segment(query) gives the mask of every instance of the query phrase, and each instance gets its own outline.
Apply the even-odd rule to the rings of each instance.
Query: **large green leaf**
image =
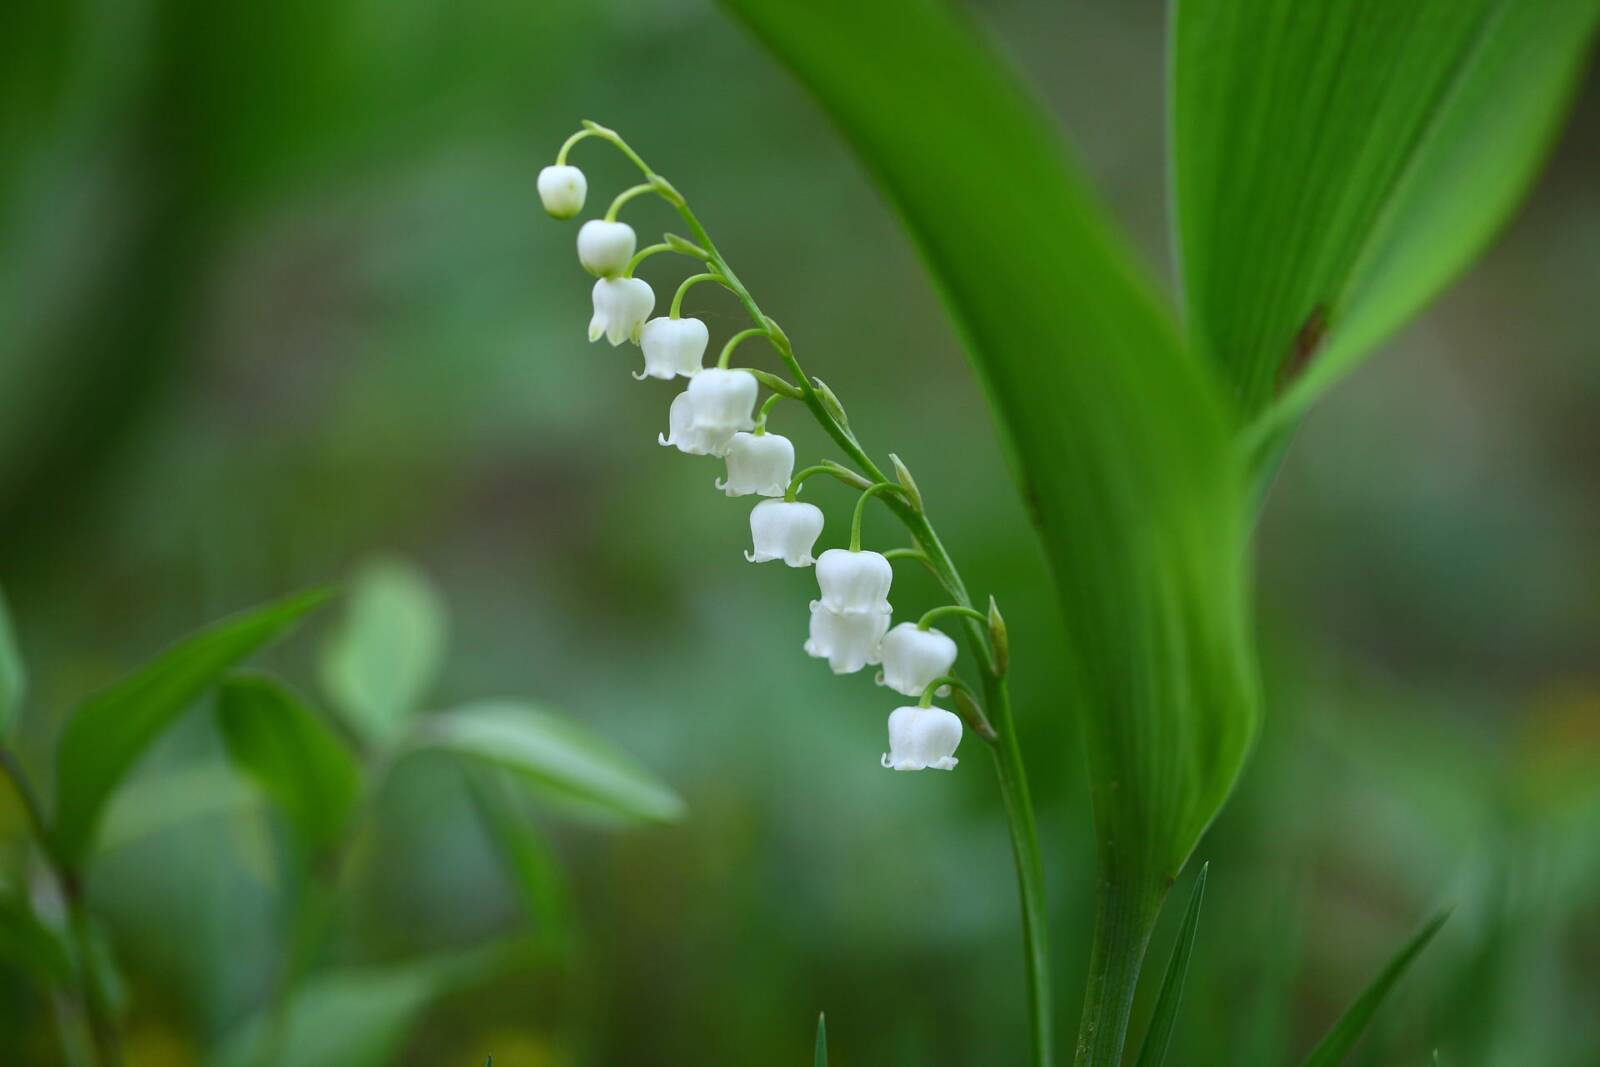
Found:
[[[217,706],[218,720],[231,759],[278,804],[304,840],[312,845],[325,844],[339,835],[360,790],[360,768],[344,743],[286,687],[265,676],[239,676],[226,679],[219,690]]]
[[[71,955],[61,935],[38,919],[26,895],[0,884],[0,961],[19,967],[40,983],[67,983],[72,977]]]
[[[17,649],[12,625],[4,596],[0,594],[0,740],[8,733],[20,709],[26,686],[25,668]]]
[[[1076,711],[1084,727],[1102,870],[1097,946],[1091,965],[1086,1061],[1112,1063],[1120,1053],[1132,991],[1155,909],[1237,777],[1257,724],[1258,696],[1247,636],[1241,477],[1231,458],[1226,407],[1205,367],[1183,353],[1175,328],[1064,151],[1054,128],[970,24],[937,0],[726,0],[815,93],[874,173],[922,252],[985,386],[1048,555],[1069,638],[1064,649],[1035,652],[1066,657],[1070,689],[1060,694],[1022,694],[1023,709]],[[803,350],[805,326],[796,323],[789,333]]]
[[[1337,1067],[1353,1049],[1384,1000],[1415,959],[1438,932],[1448,917],[1449,912],[1442,912],[1433,918],[1407,942],[1340,1018],[1331,1030],[1302,1063],[1302,1067]]]
[[[1594,32],[1600,0],[1176,0],[1171,91],[1176,210],[1191,333],[1229,382],[1243,411],[1254,416],[1298,378],[1286,415],[1299,408],[1414,313],[1477,254],[1523,196],[1552,138]]]
[[[417,747],[441,749],[472,761],[511,770],[526,781],[565,797],[600,807],[615,814],[648,821],[671,821],[683,816],[684,802],[666,785],[600,739],[566,719],[526,705],[509,702],[483,702],[431,718],[417,730],[414,740]]]
[[[394,741],[421,707],[442,665],[446,640],[446,613],[441,598],[424,574],[403,560],[384,557],[365,564],[351,582],[344,616],[330,637],[322,661],[322,682],[335,707],[367,741],[381,746]]]
[[[90,846],[103,806],[130,767],[167,726],[235,664],[291,628],[304,615],[327,600],[329,592],[316,590],[291,596],[221,622],[176,645],[137,673],[77,707],[62,733],[56,753],[56,798],[53,843],[58,855],[69,865],[75,864]]]

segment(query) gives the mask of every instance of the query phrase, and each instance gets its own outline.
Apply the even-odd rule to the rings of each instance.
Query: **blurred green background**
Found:
[[[719,465],[656,447],[672,387],[630,380],[638,352],[586,344],[589,281],[574,262],[574,229],[542,215],[532,180],[581,117],[615,126],[683,191],[807,364],[841,395],[866,446],[907,460],[974,592],[996,594],[1010,624],[1019,726],[1043,823],[1063,1032],[1072,1032],[1087,946],[1092,850],[1075,724],[1055,699],[1057,618],[1041,560],[957,341],[897,223],[811,101],[744,33],[706,2],[291,0],[259,5],[139,0],[12,0],[0,20],[0,573],[33,677],[23,751],[42,757],[71,703],[205,620],[291,589],[338,578],[378,551],[404,554],[429,572],[451,607],[451,650],[437,704],[507,694],[539,698],[631,752],[684,794],[691,816],[672,828],[615,830],[549,817],[578,916],[574,958],[444,999],[412,1030],[399,1063],[542,1067],[572,1064],[803,1063],[820,1009],[839,1064],[1004,1064],[1024,1059],[1025,1028],[1014,884],[992,773],[974,747],[956,775],[886,775],[876,764],[893,695],[803,656],[811,574],[743,563],[748,505],[712,491]],[[1174,1057],[1185,1064],[1284,1064],[1305,1048],[1430,909],[1453,902],[1456,913],[1365,1046],[1369,1063],[1600,1063],[1600,672],[1600,354],[1591,323],[1600,239],[1600,80],[1592,74],[1553,161],[1526,208],[1480,266],[1308,420],[1277,478],[1259,527],[1258,621],[1268,693],[1267,729],[1236,797],[1197,853],[1213,866]],[[266,996],[281,937],[264,812],[219,804],[106,851],[90,884],[130,987],[130,1060],[136,1067],[195,1064]],[[979,16],[1057,113],[1115,211],[1167,278],[1162,2],[978,4]],[[454,773],[419,759],[402,765],[382,795],[381,828],[328,963],[384,963],[479,941],[517,925],[517,905]],[[0,1062],[54,1064],[50,1013],[15,974],[0,966]],[[151,779],[221,760],[211,718],[192,715],[141,767]],[[632,177],[622,160],[593,142],[578,149],[594,213]],[[320,621],[264,661],[313,692]],[[719,339],[745,323],[733,301],[702,286],[689,301]],[[774,422],[807,460],[830,454],[819,432],[780,408]],[[938,603],[933,583],[902,570],[893,601],[904,615]],[[20,856],[21,814],[0,789],[0,848]],[[644,237],[672,224],[664,205],[640,202],[628,215]],[[816,483],[833,535],[848,521],[846,493]],[[643,272],[662,294],[684,271],[658,257]],[[869,513],[869,546],[890,523]],[[1152,951],[1164,963],[1172,915]]]

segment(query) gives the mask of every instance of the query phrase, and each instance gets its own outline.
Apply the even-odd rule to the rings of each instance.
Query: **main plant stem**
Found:
[[[969,644],[980,663],[983,687],[996,737],[991,742],[1012,844],[1021,912],[1033,1067],[1050,1067],[1054,1058],[1047,928],[1042,870],[1034,814],[1004,675],[995,660],[985,627],[973,617],[964,621]],[[720,282],[733,293],[782,358],[811,414],[871,484],[893,481],[874,461],[845,422],[836,416],[799,363],[786,334],[763,311],[717,249],[708,232],[681,196],[612,130],[586,122],[589,133],[609,141],[627,156],[683,218]],[[912,535],[931,571],[958,605],[979,616],[959,572],[921,507],[900,495],[884,493],[881,498]]]
[[[1142,879],[1124,879],[1102,871],[1096,902],[1096,920],[1081,1021],[1074,1059],[1075,1067],[1117,1067],[1121,1065],[1134,996],[1151,932],[1160,909],[1162,893],[1144,889]]]

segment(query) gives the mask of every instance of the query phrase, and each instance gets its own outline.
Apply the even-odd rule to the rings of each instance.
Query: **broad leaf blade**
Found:
[[[364,739],[380,746],[394,741],[421,707],[435,681],[443,660],[447,634],[446,611],[438,592],[421,572],[401,559],[380,559],[367,563],[351,582],[343,618],[331,634],[322,661],[322,682],[335,707]]]
[[[40,983],[66,983],[70,981],[73,971],[70,952],[60,935],[37,918],[27,898],[19,892],[0,886],[0,960],[19,967]]]
[[[54,846],[66,862],[73,864],[87,851],[105,803],[128,770],[162,731],[227,671],[262,646],[283,635],[305,615],[328,599],[328,591],[316,590],[291,596],[216,624],[172,648],[132,676],[79,706],[67,724],[57,747]]]
[[[9,732],[20,710],[26,687],[26,677],[25,668],[15,643],[14,632],[5,598],[0,594],[0,740]]]
[[[1357,0],[1177,0],[1171,78],[1175,196],[1189,320],[1193,337],[1227,379],[1246,415],[1260,413],[1295,379],[1297,408],[1418,310],[1477,254],[1522,197],[1552,139],[1600,16],[1600,0]]]
[[[936,0],[725,0],[815,93],[877,178],[917,243],[985,385],[1025,499],[1033,506],[1067,625],[1070,689],[1060,702],[1082,717],[1103,872],[1102,929],[1127,941],[1091,961],[1091,998],[1111,1014],[1085,1022],[1102,1047],[1095,1062],[1111,1062],[1120,1048],[1140,955],[1160,899],[1233,785],[1257,726],[1258,700],[1246,620],[1241,478],[1229,451],[1231,424],[1208,371],[1184,353],[1173,325],[1063,150],[1053,127],[966,21]],[[922,479],[933,508],[940,495]],[[804,359],[804,335],[791,329]]]
[[[533,784],[629,818],[660,822],[676,820],[685,812],[683,802],[669,787],[593,734],[562,718],[526,705],[509,702],[482,702],[431,718],[416,733],[415,742],[418,747],[441,749],[472,761],[509,770]]]
[[[1376,978],[1340,1018],[1332,1029],[1303,1062],[1303,1067],[1337,1067],[1355,1046],[1386,997],[1417,956],[1436,934],[1448,917],[1448,912],[1442,912],[1429,921],[1389,962]]]
[[[1168,1049],[1181,1000],[1184,981],[1193,947],[1209,864],[1200,867],[1175,943],[1174,948],[1140,1052],[1136,1067],[1161,1067]]]
[[[343,742],[287,688],[266,676],[235,676],[224,681],[218,693],[217,718],[230,758],[277,804],[305,841],[314,847],[328,842],[340,834],[360,789],[360,768]]]

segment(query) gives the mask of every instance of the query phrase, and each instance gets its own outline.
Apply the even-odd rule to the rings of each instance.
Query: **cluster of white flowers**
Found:
[[[727,356],[743,337],[767,332],[759,328],[733,338],[715,367],[703,366],[710,334],[704,321],[678,314],[683,294],[696,278],[684,284],[667,315],[651,318],[657,302],[652,288],[631,271],[652,249],[638,254],[635,230],[614,217],[629,193],[622,194],[604,218],[586,221],[578,232],[577,247],[580,264],[596,278],[588,339],[640,345],[644,366],[635,378],[687,379],[687,386],[672,400],[661,444],[689,454],[723,458],[727,474],[714,485],[729,496],[760,495],[749,517],[752,545],[745,558],[753,563],[781,560],[791,567],[815,566],[820,594],[810,605],[809,637],[803,647],[809,655],[826,660],[835,674],[855,673],[869,665],[882,665],[876,681],[920,703],[896,708],[888,718],[889,752],[881,757],[882,766],[896,770],[953,769],[964,726],[957,714],[930,705],[935,691],[947,693],[957,643],[924,620],[890,627],[892,567],[885,554],[859,548],[860,507],[850,548],[831,548],[812,558],[825,521],[820,508],[794,499],[806,472],[795,478],[795,451],[789,439],[766,429],[768,407],[755,411],[760,382],[751,371],[727,367]],[[573,218],[583,209],[588,183],[580,169],[566,164],[562,158],[539,174],[537,186],[545,210],[557,219]]]

